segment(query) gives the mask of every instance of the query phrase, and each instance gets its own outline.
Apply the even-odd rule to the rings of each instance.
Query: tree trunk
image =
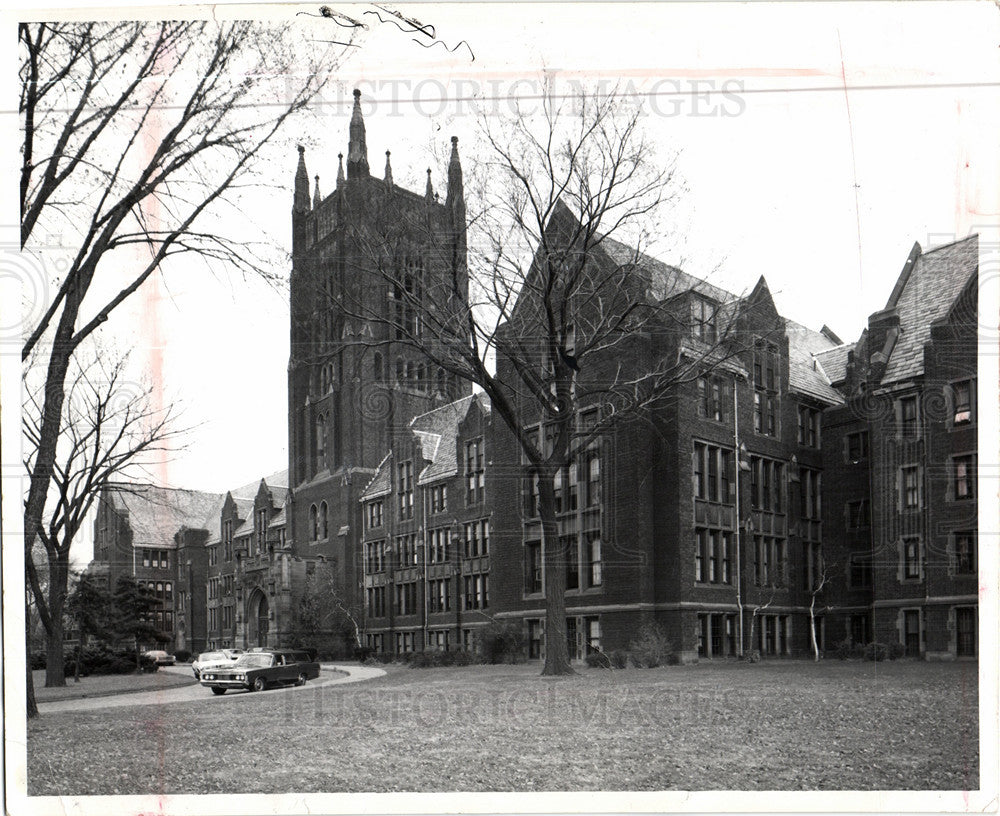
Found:
[[[39,716],[34,690],[33,677],[30,656],[31,656],[29,640],[26,633],[26,716],[30,719]],[[26,621],[30,621],[30,607],[26,602]]]
[[[543,677],[576,674],[570,663],[566,632],[565,594],[567,582],[567,554],[559,539],[555,508],[553,474],[539,476],[539,505],[542,529],[542,539],[544,574],[544,586],[546,602],[545,660],[542,672]]]
[[[815,608],[815,592],[811,599],[809,612],[810,620],[810,633],[811,645],[814,657],[814,662],[819,662],[819,654],[816,633]]]
[[[62,687],[66,686],[64,666],[64,612],[68,581],[68,563],[61,559],[54,563],[50,562],[49,593],[49,609],[51,621],[51,632],[47,639],[46,687]]]

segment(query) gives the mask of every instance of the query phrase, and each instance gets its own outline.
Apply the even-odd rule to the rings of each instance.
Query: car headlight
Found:
[[[213,674],[204,674],[203,677],[210,680],[215,679]]]
[[[236,680],[242,681],[246,679],[244,674],[237,674],[235,677]]]

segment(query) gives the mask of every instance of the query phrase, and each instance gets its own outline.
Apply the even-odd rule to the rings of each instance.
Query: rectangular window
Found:
[[[477,521],[469,522],[464,525],[465,535],[465,557],[470,558],[489,555],[489,522],[486,518]]]
[[[957,456],[953,458],[953,495],[956,500],[966,500],[975,498],[975,488],[976,472],[975,455],[969,455]]]
[[[916,438],[919,432],[918,421],[918,402],[915,396],[901,398],[899,402],[900,418],[900,435],[904,438]]]
[[[977,571],[977,548],[976,537],[973,532],[960,532],[955,534],[954,555],[955,573],[959,575],[975,575]]]
[[[806,406],[799,406],[798,415],[798,443],[803,446],[815,448],[821,447],[820,429],[821,423],[821,414],[819,410]]]
[[[908,538],[903,541],[902,549],[903,569],[903,579],[908,580],[920,579],[921,574],[921,562],[920,543],[918,538]]]
[[[845,457],[847,462],[852,463],[858,463],[868,458],[868,434],[866,430],[852,433],[846,435],[845,442]]]
[[[449,549],[448,545],[449,535],[449,530],[446,528],[437,528],[429,532],[428,539],[428,544],[427,561],[432,564],[437,563],[446,563],[449,559]]]
[[[525,546],[525,593],[530,594],[541,593],[543,589],[542,552],[541,542],[527,542]]]
[[[383,524],[383,502],[379,500],[368,503],[367,521],[369,529],[375,529],[380,528]]]
[[[821,475],[819,471],[804,468],[800,468],[800,515],[802,519],[821,520]]]
[[[598,535],[594,534],[587,539],[587,586],[591,588],[597,587],[602,585],[602,569],[601,540]]]
[[[698,405],[698,415],[715,421],[728,421],[729,417],[728,405],[731,397],[727,381],[717,376],[706,376],[697,379]]]
[[[693,336],[708,344],[715,344],[717,338],[715,314],[716,310],[715,304],[708,300],[697,296],[692,296],[691,300]]]
[[[916,509],[920,507],[920,491],[919,466],[909,466],[901,469],[902,494],[901,496],[903,509]]]
[[[779,431],[778,423],[779,401],[779,376],[780,354],[777,345],[758,339],[755,343],[753,368],[754,376],[754,430],[761,435],[777,436]]]
[[[543,623],[540,619],[527,619],[528,637],[528,655],[529,659],[537,659],[541,658],[544,644]]]
[[[714,502],[731,503],[730,488],[732,480],[732,451],[695,441],[693,455],[693,489],[695,498]]]
[[[856,501],[848,502],[846,506],[847,510],[847,528],[854,530],[866,528],[870,526],[870,520],[869,505],[867,500],[858,500]]]
[[[430,491],[431,507],[431,513],[439,513],[444,512],[447,508],[447,486],[442,484],[431,487]]]
[[[952,424],[956,426],[970,423],[973,417],[972,408],[972,397],[973,389],[971,380],[966,380],[958,383],[954,383],[951,388],[953,409],[952,420]]]
[[[413,463],[408,461],[399,464],[397,468],[397,488],[399,507],[399,514],[401,519],[409,519],[413,517]]]
[[[728,531],[713,529],[696,529],[695,534],[695,578],[697,582],[706,583],[718,583],[727,584],[731,582],[730,545],[730,535]]]
[[[485,467],[484,458],[483,439],[469,441],[466,445],[466,500],[467,506],[483,502],[484,498]]]

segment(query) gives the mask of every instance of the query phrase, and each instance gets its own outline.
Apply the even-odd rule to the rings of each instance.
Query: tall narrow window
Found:
[[[482,503],[484,499],[485,466],[484,462],[483,439],[479,438],[466,443],[466,499],[468,505]]]
[[[918,405],[916,396],[902,398],[900,401],[900,435],[905,438],[915,438],[918,434]]]
[[[972,422],[972,380],[967,380],[952,384],[952,392],[953,410],[952,421],[953,425],[960,425]]]
[[[953,460],[954,478],[954,496],[958,501],[975,498],[975,459],[974,455],[955,456]]]
[[[397,489],[399,514],[401,519],[410,519],[413,515],[413,467],[412,462],[408,461],[399,464],[397,468]]]

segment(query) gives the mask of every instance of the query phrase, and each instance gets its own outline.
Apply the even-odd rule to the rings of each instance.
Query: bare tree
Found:
[[[152,386],[138,386],[126,379],[127,355],[110,364],[99,358],[81,369],[74,362],[71,383],[68,388],[52,480],[52,501],[44,519],[34,531],[46,554],[47,586],[43,589],[34,560],[26,558],[26,573],[47,638],[46,686],[65,686],[63,643],[64,615],[70,572],[72,546],[93,505],[106,486],[128,491],[146,479],[145,467],[169,453],[186,430],[175,427],[173,409],[154,407]],[[27,445],[26,467],[30,472],[39,448],[44,396],[29,390],[23,410],[24,435]]]
[[[158,23],[24,23],[19,26],[21,96],[19,106],[23,135],[20,191],[22,251],[37,252],[39,232],[70,238],[65,266],[37,323],[26,327],[21,359],[29,369],[43,369],[45,382],[24,515],[26,559],[42,521],[56,462],[67,376],[74,353],[150,276],[180,254],[255,273],[265,273],[243,236],[219,232],[223,207],[250,176],[263,148],[289,118],[309,105],[326,83],[338,54],[348,50],[340,45],[295,64],[291,49],[297,44],[286,28],[264,28],[248,22],[169,21]]]
[[[809,617],[810,623],[810,640],[815,662],[820,660],[820,655],[816,627],[817,615],[832,609],[828,604],[817,609],[818,598],[831,582],[831,578],[835,568],[821,559],[813,578],[810,593]]]
[[[375,228],[360,228],[353,241],[367,249],[364,264],[376,270],[389,297],[337,297],[334,307],[356,319],[389,324],[385,337],[426,357],[430,365],[483,389],[523,457],[522,475],[534,484],[542,543],[546,613],[545,675],[572,673],[566,640],[565,603],[568,558],[556,508],[570,467],[600,455],[601,440],[625,422],[651,418],[705,372],[719,366],[739,366],[742,300],[648,257],[645,251],[664,211],[682,191],[672,166],[660,166],[640,128],[641,110],[615,93],[563,99],[544,93],[539,114],[521,113],[498,125],[484,119],[481,130],[488,150],[480,200],[468,218],[456,141],[449,168],[446,208],[450,213],[451,233],[388,214]],[[411,267],[401,262],[416,244],[427,256],[425,274],[415,283]],[[706,306],[692,330],[691,289],[702,292]]]
[[[339,647],[340,643],[331,644],[331,641],[339,641],[348,633],[356,650],[362,649],[362,610],[344,598],[337,580],[335,564],[327,562],[315,565],[314,571],[306,576],[294,613],[293,624],[298,639],[305,645],[314,645],[322,643]]]

